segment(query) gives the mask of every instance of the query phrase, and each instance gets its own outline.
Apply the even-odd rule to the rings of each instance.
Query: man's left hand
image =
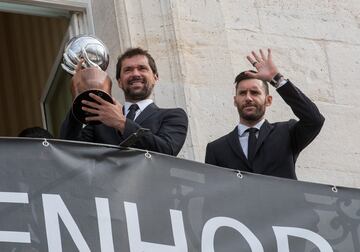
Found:
[[[268,49],[268,52],[267,57],[261,48],[259,51],[260,55],[253,51],[250,53],[252,54],[247,56],[248,61],[256,68],[257,72],[258,73],[246,72],[246,73],[249,77],[265,81],[271,81],[278,72],[278,70],[272,59],[271,49]]]
[[[86,100],[82,100],[82,104],[87,105],[81,108],[86,112],[94,114],[85,118],[85,120],[89,122],[94,121],[99,121],[108,126],[116,129],[123,133],[126,118],[123,114],[122,110],[123,106],[117,101],[113,99],[114,104],[106,101],[100,97],[90,92],[89,96],[94,99],[95,102],[88,101]]]

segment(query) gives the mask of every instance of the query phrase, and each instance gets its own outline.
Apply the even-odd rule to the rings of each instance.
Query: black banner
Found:
[[[218,252],[250,251],[257,252],[331,252],[360,252],[360,190],[296,181],[243,173],[159,154],[135,149],[123,149],[112,146],[54,140],[1,138],[0,145],[0,251],[46,251],[55,252],[62,251],[141,252],[185,252],[189,251]]]

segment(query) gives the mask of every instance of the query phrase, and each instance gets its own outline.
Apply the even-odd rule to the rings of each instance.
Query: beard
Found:
[[[238,112],[241,118],[249,122],[258,122],[264,116],[266,108],[265,104],[257,105],[259,104],[255,104],[251,103],[253,104],[247,104],[240,106],[236,107],[238,108]],[[255,107],[255,111],[251,113],[249,113],[245,112],[246,107],[248,107],[249,106],[253,106]]]
[[[135,77],[130,79],[129,79],[125,88],[123,88],[124,93],[125,97],[127,100],[138,101],[143,100],[147,98],[151,95],[154,85],[151,85],[145,78],[139,77]],[[131,88],[132,83],[135,82],[139,82],[137,81],[141,81],[143,84],[142,88],[140,89],[135,90]]]

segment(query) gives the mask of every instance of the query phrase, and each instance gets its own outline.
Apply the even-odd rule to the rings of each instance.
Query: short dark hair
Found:
[[[150,67],[153,72],[157,77],[158,75],[158,73],[155,61],[152,56],[148,53],[148,51],[143,49],[139,47],[135,48],[130,48],[126,50],[123,54],[118,57],[118,60],[116,66],[116,79],[119,80],[121,71],[122,63],[125,60],[123,59],[134,57],[132,56],[142,55],[146,57],[147,57],[149,64]]]
[[[19,133],[18,136],[19,137],[24,137],[41,138],[46,138],[50,139],[54,137],[53,136],[50,132],[43,128],[39,127],[35,126],[37,127],[32,127],[26,128]]]
[[[254,79],[254,78],[247,75],[246,72],[258,73],[256,71],[252,70],[247,70],[249,71],[244,71],[238,74],[235,79],[234,84],[235,84],[235,88],[237,91],[238,86],[241,81],[250,79]],[[269,86],[267,82],[266,81],[262,81],[266,96],[267,95],[269,95]]]

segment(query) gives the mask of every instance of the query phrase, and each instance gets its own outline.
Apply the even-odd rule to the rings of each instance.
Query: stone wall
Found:
[[[93,0],[95,33],[111,45],[111,52],[117,56],[128,46],[139,46],[149,49],[157,61],[160,74],[160,81],[155,90],[154,99],[157,104],[164,107],[182,106],[188,113],[190,120],[190,129],[186,144],[181,153],[181,157],[203,162],[206,144],[233,129],[239,120],[233,101],[234,90],[233,80],[238,72],[251,68],[245,57],[252,50],[272,48],[274,59],[282,73],[293,82],[316,103],[326,118],[323,130],[313,143],[302,152],[297,163],[297,175],[302,180],[360,188],[360,119],[360,98],[360,79],[358,74],[360,67],[360,0],[339,1],[335,0],[204,0],[200,1],[180,0],[137,0],[99,1]],[[294,117],[293,113],[272,88],[274,102],[267,112],[268,121],[287,120]],[[106,18],[99,13],[105,6],[107,10]],[[110,68],[113,72],[116,58],[114,55]],[[118,98],[123,99],[119,91]]]

